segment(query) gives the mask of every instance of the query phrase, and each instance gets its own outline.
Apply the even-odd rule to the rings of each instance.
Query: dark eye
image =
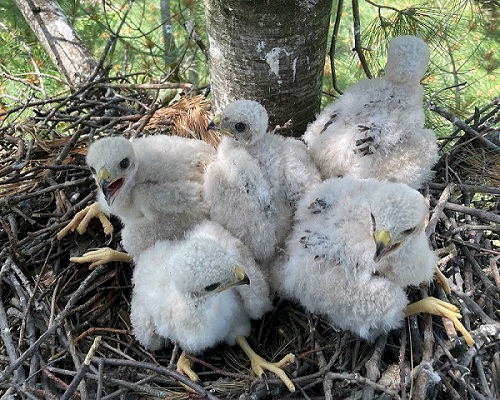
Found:
[[[205,287],[205,291],[210,292],[216,290],[220,285],[221,284],[217,282],[217,283],[212,284]]]
[[[124,158],[123,161],[122,159],[119,165],[121,169],[125,169],[128,168],[129,164],[130,163],[128,158]]]
[[[239,132],[241,132],[245,130],[246,129],[246,125],[244,123],[240,122],[239,122],[235,124],[235,129]]]
[[[414,227],[409,229],[408,229],[402,232],[402,234],[407,236],[408,235],[412,234],[416,229],[416,227]]]
[[[95,175],[96,173],[96,172],[95,168],[91,167],[89,167],[91,174]]]

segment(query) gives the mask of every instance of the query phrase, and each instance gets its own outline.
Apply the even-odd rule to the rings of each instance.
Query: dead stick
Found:
[[[500,194],[500,188],[498,187],[487,186],[469,185],[458,184],[454,184],[454,191],[458,190],[473,193],[481,193]],[[444,190],[448,185],[439,183],[434,183],[430,182],[429,185],[430,189]]]
[[[365,365],[366,369],[366,377],[373,382],[377,381],[380,376],[380,364],[384,351],[387,341],[387,335],[381,335],[377,340],[374,347],[374,351],[372,355]],[[369,400],[374,398],[374,388],[370,386],[363,388],[363,400]]]
[[[446,202],[444,206],[445,209],[452,211],[460,212],[461,213],[470,215],[492,222],[500,223],[500,215],[490,212],[473,208],[468,207],[450,202]]]
[[[444,211],[445,204],[446,204],[450,196],[454,190],[454,184],[448,184],[442,193],[435,207],[431,218],[426,228],[426,234],[429,238],[435,231],[438,222],[441,216]]]
[[[491,398],[491,393],[484,369],[483,363],[482,360],[482,356],[479,354],[474,357],[474,361],[476,366],[483,391],[488,398]]]
[[[38,349],[60,326],[71,311],[74,305],[78,300],[86,289],[88,285],[96,279],[105,268],[104,266],[99,266],[87,276],[87,277],[80,285],[70,298],[64,309],[55,317],[53,322],[42,335],[37,339],[33,345],[29,348],[19,357],[8,365],[0,374],[0,383],[8,380],[12,373],[22,365],[26,359],[33,355]]]
[[[14,361],[18,358],[17,350],[11,335],[11,330],[8,324],[7,316],[5,310],[3,302],[1,301],[2,293],[2,286],[1,284],[5,275],[9,270],[12,262],[9,256],[5,262],[0,272],[0,334],[7,352],[9,358],[12,365]],[[18,369],[21,365],[18,365],[11,369],[11,373],[15,371],[16,375],[16,380],[20,382],[23,378],[22,370]]]
[[[89,368],[90,364],[91,364],[91,360],[94,356],[96,351],[100,344],[102,337],[98,335],[94,340],[94,341],[85,359],[83,364],[79,369],[69,386],[59,400],[69,400],[73,394],[76,390],[80,382],[84,377]]]
[[[440,115],[471,136],[479,140],[484,146],[493,151],[500,153],[500,148],[492,142],[483,136],[464,122],[460,120],[456,117],[447,111],[435,104],[431,104],[430,110],[434,111]]]
[[[499,289],[500,287],[500,275],[496,259],[491,255],[488,256],[489,259],[490,269],[496,285]],[[491,241],[487,238],[485,241],[485,246],[488,250],[492,250]]]
[[[142,362],[131,360],[126,360],[95,357],[92,361],[99,363],[101,359],[106,364],[116,366],[132,367],[148,369],[162,375],[165,375],[173,378],[194,390],[202,395],[206,397],[210,400],[218,400],[218,398],[209,392],[204,388],[200,385],[194,382],[185,376],[181,374],[174,370],[169,369],[158,365]]]
[[[474,256],[468,248],[464,246],[462,246],[461,250],[470,262],[475,272],[478,276],[485,286],[485,291],[491,291],[500,293],[500,289],[495,286],[490,280],[483,270],[481,266],[475,258]]]

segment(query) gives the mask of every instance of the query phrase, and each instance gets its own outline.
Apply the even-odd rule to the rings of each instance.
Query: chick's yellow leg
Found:
[[[259,378],[263,376],[265,369],[274,373],[285,383],[290,392],[295,392],[295,386],[282,369],[285,366],[295,361],[295,357],[292,353],[287,355],[278,362],[274,363],[267,361],[255,353],[251,348],[244,336],[238,336],[236,339],[236,343],[240,346],[251,361],[251,367],[254,372]]]
[[[176,370],[180,373],[187,376],[188,377],[193,381],[195,382],[199,382],[199,378],[197,374],[193,371],[191,365],[191,361],[185,356],[187,352],[183,351],[177,362],[177,366]]]
[[[98,250],[88,252],[79,257],[71,257],[69,261],[76,263],[86,263],[91,262],[89,269],[93,269],[98,266],[104,264],[114,261],[133,263],[132,257],[126,253],[117,251],[106,247]]]
[[[470,334],[459,320],[463,317],[459,312],[458,308],[452,304],[433,297],[428,297],[410,305],[405,308],[405,316],[407,317],[421,312],[425,312],[433,315],[450,318],[457,330],[462,333],[467,344],[470,348],[474,344],[474,340]]]
[[[447,295],[451,294],[451,289],[447,279],[437,266],[435,268],[435,273],[437,281],[440,283],[444,290]]]
[[[94,203],[77,213],[64,229],[62,229],[58,234],[56,239],[60,240],[68,234],[76,230],[81,235],[86,232],[91,219],[95,217],[99,218],[104,231],[107,236],[113,232],[113,227],[111,223],[107,217],[102,211],[98,203]]]

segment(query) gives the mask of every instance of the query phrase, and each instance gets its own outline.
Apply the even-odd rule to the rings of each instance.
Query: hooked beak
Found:
[[[237,265],[234,269],[234,279],[232,279],[224,284],[220,285],[215,291],[219,293],[232,288],[243,285],[247,285],[250,284],[250,280],[248,276],[246,275],[245,271],[241,266]]]
[[[221,116],[222,115],[218,114],[209,122],[208,127],[208,129],[217,130],[221,129],[220,128],[220,124]]]
[[[208,129],[216,130],[223,134],[224,134],[232,138],[234,138],[234,134],[229,131],[225,129],[222,129],[220,125],[221,121],[221,116],[222,115],[218,114],[209,122],[208,127]]]
[[[110,207],[113,203],[119,190],[122,186],[124,182],[123,175],[117,179],[113,180],[108,170],[104,167],[97,173],[97,182],[104,195],[105,199]]]
[[[373,235],[374,242],[376,247],[374,257],[374,262],[377,263],[385,256],[389,254],[395,250],[399,247],[401,243],[397,242],[393,243],[389,232],[384,230],[376,230]]]

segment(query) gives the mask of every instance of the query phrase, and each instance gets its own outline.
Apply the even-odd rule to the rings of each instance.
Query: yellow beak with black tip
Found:
[[[124,176],[121,176],[116,179],[113,177],[106,167],[102,167],[99,171],[97,175],[97,182],[104,195],[105,199],[110,207],[113,203],[119,190],[123,186],[124,180],[125,182]]]
[[[214,291],[219,293],[233,288],[238,286],[250,284],[250,280],[245,271],[241,266],[237,265],[234,269],[234,276],[230,279],[225,282],[221,282],[221,283]]]
[[[223,134],[224,134],[232,138],[235,137],[233,133],[225,129],[222,129],[220,125],[221,123],[221,116],[222,115],[218,114],[209,122],[208,127],[208,129],[216,130]]]
[[[391,236],[389,232],[384,230],[376,230],[373,234],[373,239],[375,243],[375,248],[374,261],[377,263],[385,256],[389,254],[395,250],[400,246],[401,242],[393,242]]]

